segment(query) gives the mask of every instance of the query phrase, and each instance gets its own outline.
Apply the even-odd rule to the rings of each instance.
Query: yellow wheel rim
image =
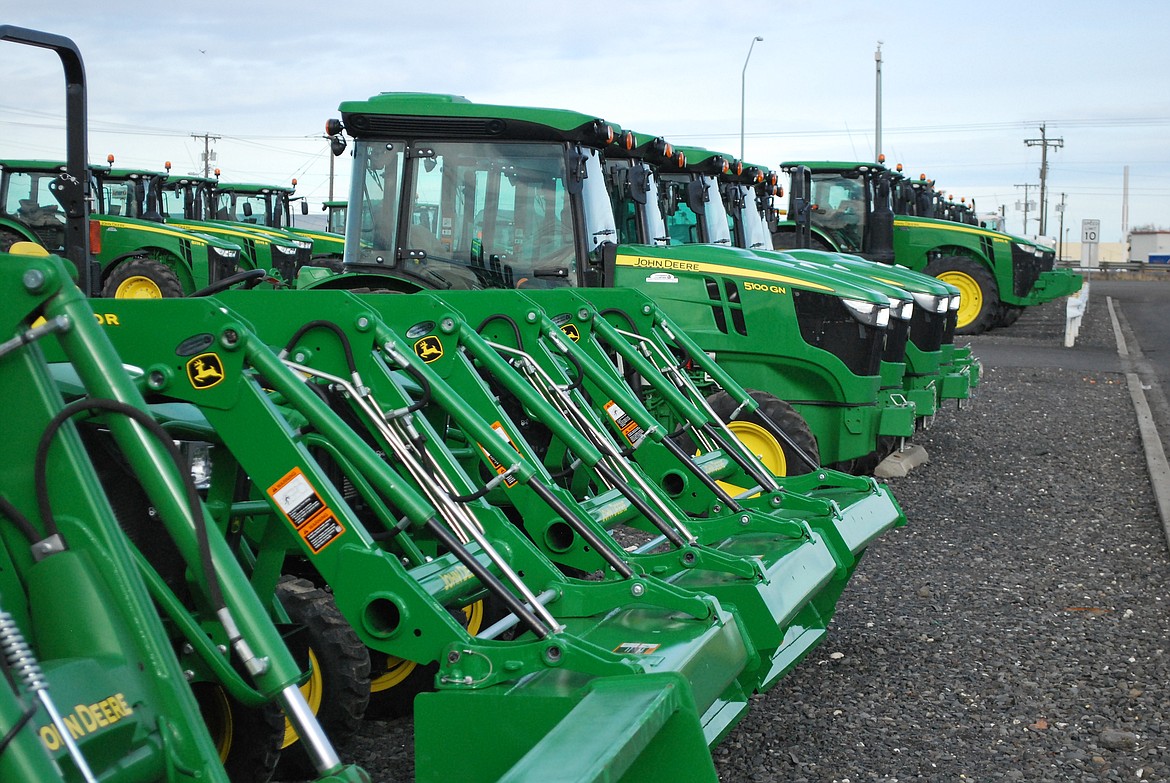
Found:
[[[317,716],[323,699],[323,678],[317,657],[312,649],[309,650],[310,672],[309,678],[299,689],[304,696],[312,714]],[[286,717],[284,737],[281,748],[287,748],[299,739],[299,735],[290,721]]]
[[[203,689],[199,701],[200,710],[219,757],[221,764],[226,762],[231,750],[234,727],[232,709],[225,692],[221,687],[215,686]]]
[[[371,679],[371,692],[376,693],[388,690],[400,684],[414,671],[418,663],[388,656],[386,662],[386,667],[383,673],[377,677]],[[478,601],[461,609],[467,619],[467,629],[472,636],[476,635],[481,630],[484,616],[484,608],[483,601]]]
[[[728,426],[731,431],[753,454],[757,455],[763,464],[776,476],[787,476],[786,456],[781,445],[770,432],[760,426],[748,421],[733,421]]]
[[[385,672],[379,676],[371,679],[371,692],[376,693],[388,690],[402,683],[417,666],[417,663],[393,657],[387,657]]]
[[[163,298],[161,290],[156,282],[147,277],[135,275],[128,278],[116,287],[115,298],[159,299]]]
[[[952,270],[940,274],[936,277],[942,281],[958,288],[961,294],[960,305],[957,315],[957,327],[962,328],[970,324],[977,318],[983,307],[983,292],[979,284],[972,276],[960,271]]]

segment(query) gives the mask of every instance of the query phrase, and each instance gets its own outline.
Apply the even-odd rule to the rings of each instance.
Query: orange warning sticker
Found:
[[[612,400],[605,404],[605,410],[631,446],[637,447],[644,437],[645,433],[634,419]]]
[[[345,529],[300,469],[295,467],[267,489],[268,494],[286,517],[306,544],[315,554],[344,533]]]
[[[619,654],[634,655],[649,655],[654,653],[660,648],[660,644],[629,642],[619,644],[613,651]]]
[[[478,444],[487,459],[497,474],[502,475],[507,471],[507,467],[497,460],[488,449],[481,444]],[[496,435],[513,449],[519,452],[514,443],[505,430],[501,422],[496,420],[491,426]],[[518,483],[516,479],[509,477],[504,480],[505,486],[509,488],[514,486]]]

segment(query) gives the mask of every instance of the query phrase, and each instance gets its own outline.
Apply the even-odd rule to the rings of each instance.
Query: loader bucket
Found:
[[[716,780],[711,758],[702,745],[702,734],[685,683],[666,675],[609,678],[587,686],[583,696],[558,691],[516,693],[476,694],[475,698],[453,699],[448,691],[421,695],[415,717],[416,731],[426,736],[445,737],[487,733],[493,752],[486,757],[451,752],[448,743],[430,743],[418,749],[415,760],[419,783],[457,780],[472,781],[582,783]]]
[[[522,693],[571,683],[569,700],[584,698],[585,689],[614,676],[665,674],[682,679],[695,706],[687,713],[701,728],[701,745],[718,742],[747,710],[747,698],[739,679],[757,655],[737,616],[709,596],[689,592],[631,569],[612,552],[602,567],[622,570],[600,582],[567,578],[482,496],[456,462],[439,451],[416,451],[416,444],[444,442],[427,420],[391,400],[393,355],[369,310],[342,292],[250,293],[205,300],[115,301],[107,305],[119,327],[109,330],[128,364],[145,368],[154,401],[196,405],[216,436],[209,502],[221,510],[219,524],[239,542],[241,558],[252,564],[252,586],[263,595],[283,571],[307,575],[331,589],[340,611],[371,652],[437,668],[435,685],[452,704],[487,693]],[[502,605],[499,630],[472,636],[452,611],[483,598]],[[204,385],[192,368],[196,355],[217,368],[218,381]],[[449,739],[420,734],[419,747]]]

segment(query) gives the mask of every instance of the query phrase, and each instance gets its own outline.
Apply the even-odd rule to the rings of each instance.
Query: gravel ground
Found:
[[[974,406],[941,412],[932,428],[915,439],[930,453],[930,463],[891,483],[911,522],[873,545],[845,593],[826,642],[769,693],[755,697],[752,711],[714,754],[721,781],[861,782],[1170,780],[1170,643],[1168,639],[1170,559],[1154,506],[1124,378],[1118,374],[1043,368],[987,368]],[[411,721],[367,722],[344,752],[382,782],[413,780]],[[1014,326],[971,340],[977,349],[987,343],[1061,347],[1063,336],[1063,305],[1030,308]],[[1077,346],[1110,347],[1114,343],[1103,301],[1087,313]]]

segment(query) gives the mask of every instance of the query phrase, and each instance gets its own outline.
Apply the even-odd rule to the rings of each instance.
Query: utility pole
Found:
[[[204,143],[204,152],[202,153],[203,165],[203,177],[210,177],[211,167],[211,163],[215,158],[215,153],[209,148],[212,141],[220,140],[220,136],[205,133],[204,135],[195,134],[191,134],[193,139],[198,140],[202,139]]]
[[[1013,187],[1020,188],[1024,188],[1024,199],[1022,203],[1017,201],[1016,206],[1017,210],[1022,209],[1024,214],[1023,227],[1023,234],[1027,236],[1027,229],[1028,213],[1032,202],[1029,201],[1029,189],[1037,186],[1030,184],[1017,184]]]
[[[1060,226],[1058,236],[1058,242],[1059,246],[1058,255],[1058,260],[1063,260],[1064,228],[1064,215],[1066,207],[1066,193],[1061,193],[1061,202],[1056,208],[1060,215]]]
[[[875,113],[875,161],[880,161],[882,154],[882,62],[881,50],[882,42],[878,41],[875,53],[876,83],[875,94],[876,92]]]
[[[1041,134],[1041,139],[1026,139],[1024,143],[1028,146],[1041,146],[1040,189],[1040,216],[1039,220],[1040,226],[1039,234],[1044,235],[1046,231],[1046,214],[1047,210],[1046,191],[1047,165],[1047,151],[1048,147],[1061,148],[1065,145],[1062,139],[1048,139],[1046,135],[1046,125],[1042,123],[1039,127]]]

